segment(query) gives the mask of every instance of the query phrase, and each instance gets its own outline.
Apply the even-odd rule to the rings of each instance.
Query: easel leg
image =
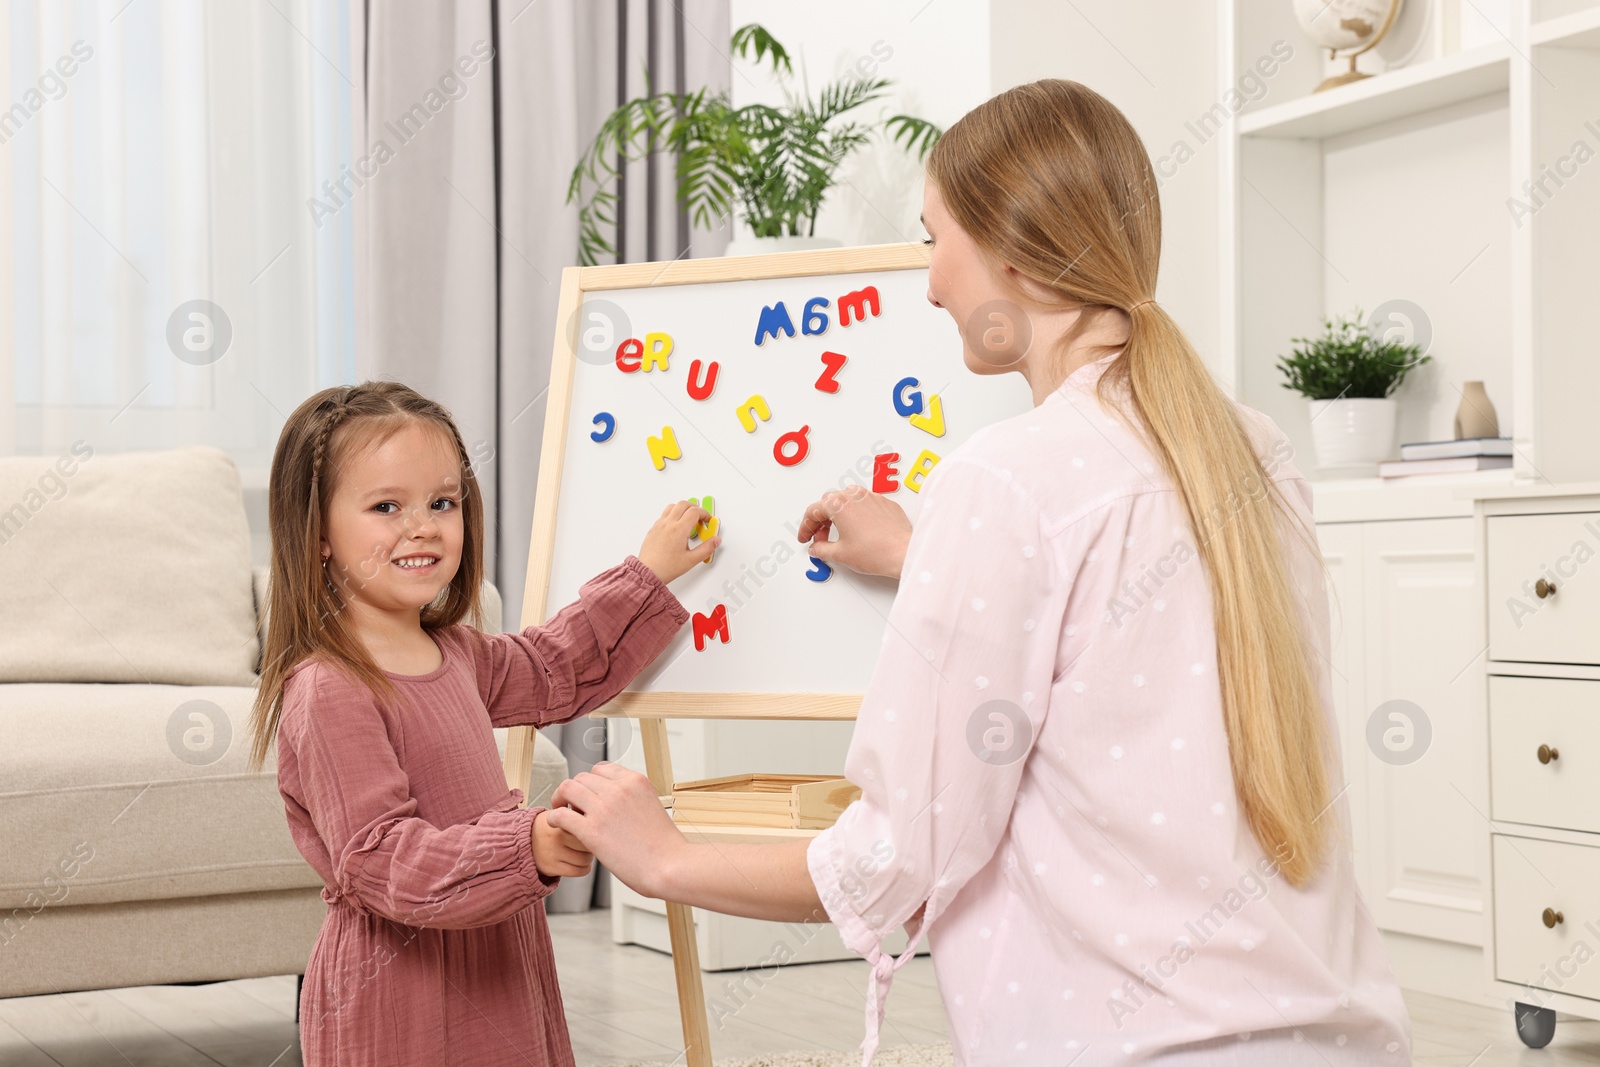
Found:
[[[670,938],[685,1046],[686,1067],[712,1067],[708,1023],[692,911],[689,906],[669,902],[666,906]],[[647,774],[659,796],[670,795],[672,787],[671,759],[664,720],[658,718],[643,718],[639,720]]]

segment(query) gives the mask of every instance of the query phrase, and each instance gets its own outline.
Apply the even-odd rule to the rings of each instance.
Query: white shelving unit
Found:
[[[1322,317],[1401,300],[1422,311],[1433,329],[1432,361],[1401,388],[1400,441],[1449,437],[1463,379],[1484,379],[1504,432],[1516,438],[1514,480],[1558,483],[1600,477],[1600,420],[1591,416],[1589,399],[1600,384],[1600,363],[1589,352],[1588,306],[1600,277],[1594,242],[1600,235],[1600,166],[1573,158],[1575,141],[1600,151],[1600,3],[1514,1],[1505,38],[1458,53],[1431,58],[1326,92],[1312,93],[1324,73],[1323,54],[1302,35],[1289,4],[1272,0],[1233,0],[1224,10],[1225,77],[1247,68],[1281,39],[1296,53],[1270,80],[1266,96],[1240,110],[1222,166],[1221,227],[1225,286],[1224,335],[1236,357],[1232,375],[1242,400],[1271,414],[1294,440],[1303,467],[1315,478],[1305,401],[1283,389],[1276,363],[1293,338],[1316,332]]]
[[[1481,378],[1516,451],[1512,470],[1460,481],[1344,479],[1316,485],[1321,534],[1363,618],[1345,619],[1342,727],[1363,886],[1403,984],[1504,1006],[1527,998],[1523,987],[1495,975],[1497,889],[1489,829],[1467,806],[1490,800],[1483,645],[1482,543],[1462,532],[1487,497],[1555,492],[1600,479],[1600,365],[1591,318],[1600,290],[1600,0],[1510,0],[1508,21],[1464,51],[1437,53],[1321,94],[1312,91],[1327,73],[1326,55],[1302,34],[1287,0],[1225,0],[1220,9],[1223,58],[1219,99],[1279,40],[1295,51],[1266,81],[1267,93],[1239,110],[1221,160],[1220,231],[1224,351],[1233,353],[1232,378],[1239,399],[1271,415],[1292,439],[1301,469],[1317,481],[1306,401],[1283,387],[1276,361],[1327,317],[1398,301],[1399,317],[1428,324],[1433,359],[1401,387],[1399,442],[1451,437],[1461,382]],[[1425,773],[1367,758],[1364,726],[1376,703],[1396,697],[1428,702],[1436,736]],[[1462,19],[1493,7],[1468,0],[1406,0],[1407,8],[1450,4]],[[1600,1000],[1568,996],[1553,1006],[1600,1019]],[[1452,832],[1462,819],[1478,824],[1470,842]],[[1444,653],[1466,642],[1458,659]]]

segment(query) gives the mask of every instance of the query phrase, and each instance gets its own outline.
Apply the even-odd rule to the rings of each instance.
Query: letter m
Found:
[[[761,346],[768,335],[775,339],[780,328],[791,339],[795,333],[794,326],[783,302],[780,301],[773,306],[764,306],[760,314],[754,342],[757,346]]]
[[[865,321],[865,308],[869,306],[873,317],[880,315],[880,300],[878,291],[875,286],[868,286],[841,296],[838,302],[838,312],[841,327],[852,324],[852,312],[856,321]]]
[[[719,636],[722,643],[727,643],[729,639],[728,617],[726,605],[718,604],[709,616],[695,611],[692,617],[692,629],[696,650],[703,650],[707,639],[712,636]]]

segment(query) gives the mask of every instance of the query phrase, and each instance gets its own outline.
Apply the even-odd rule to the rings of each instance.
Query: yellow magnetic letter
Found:
[[[908,417],[908,421],[912,426],[922,430],[936,437],[942,437],[945,433],[945,422],[941,397],[935,393],[929,398],[927,409],[920,413],[915,413]]]
[[[755,418],[751,416],[757,416],[763,421],[770,419],[771,415],[767,402],[761,395],[757,394],[752,396],[736,409],[740,422],[746,432],[754,432],[756,428]]]
[[[664,426],[661,437],[651,436],[647,438],[647,443],[654,466],[658,471],[664,470],[666,459],[680,459],[682,454],[673,429],[669,426]]]
[[[906,488],[919,493],[924,480],[940,460],[939,456],[924,448],[919,454],[902,479],[902,483]]]
[[[644,349],[641,362],[641,369],[648,372],[658,366],[663,371],[668,370],[668,360],[673,350],[674,344],[671,336],[663,332],[653,332],[645,334]]]

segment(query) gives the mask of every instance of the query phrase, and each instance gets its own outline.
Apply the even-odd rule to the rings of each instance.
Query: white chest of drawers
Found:
[[[1484,658],[1489,735],[1487,836],[1491,877],[1485,952],[1491,988],[1512,1006],[1522,1040],[1537,1048],[1552,1039],[1556,1010],[1600,1020],[1600,495],[1591,487],[1567,492],[1521,490],[1478,500],[1477,525],[1484,567],[1488,643]]]

